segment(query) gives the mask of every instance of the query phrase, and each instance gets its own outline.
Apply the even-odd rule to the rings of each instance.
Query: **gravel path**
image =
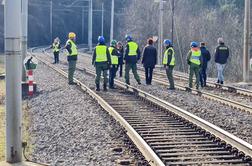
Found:
[[[44,65],[40,64],[35,72],[35,79],[38,85],[39,95],[33,98],[29,101],[29,112],[31,120],[31,125],[29,129],[32,139],[29,145],[32,145],[33,152],[30,158],[33,160],[54,165],[79,165],[95,166],[99,165],[110,166],[117,165],[117,161],[127,159],[132,161],[132,165],[136,165],[139,156],[130,152],[125,143],[127,139],[120,126],[94,102],[92,98],[84,94],[74,86],[67,86],[67,80]],[[123,152],[116,152],[112,150],[115,148],[122,148]]]
[[[231,133],[252,144],[252,114],[246,113],[248,112],[243,112],[213,101],[207,100],[199,96],[190,94],[183,91],[178,90],[174,91],[168,91],[165,86],[153,82],[153,85],[150,86],[142,85],[139,86],[131,75],[131,83],[132,85],[169,102],[196,115],[218,126]],[[84,67],[92,67],[91,65],[90,58],[87,58],[87,56],[79,56],[78,65]],[[78,76],[83,79],[83,74],[76,72],[76,76],[80,75]],[[94,81],[90,83],[90,87],[94,88]],[[61,57],[61,60],[65,61],[65,57]],[[118,78],[119,80],[124,81],[124,78]],[[67,68],[64,65],[60,67]],[[91,77],[86,75],[84,77]],[[87,78],[90,79],[92,78]]]

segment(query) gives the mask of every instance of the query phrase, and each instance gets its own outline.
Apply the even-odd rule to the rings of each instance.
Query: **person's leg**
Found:
[[[123,65],[124,64],[120,64],[119,67],[119,76],[122,77]]]
[[[96,90],[99,91],[100,89],[100,80],[102,69],[100,64],[96,64],[95,68],[96,70],[96,79],[95,77]]]
[[[150,70],[149,73],[149,83],[151,86],[152,81],[153,71],[153,67],[149,67],[151,68],[148,70]]]
[[[189,78],[189,87],[192,88],[193,80],[193,75],[194,71],[193,68],[193,64],[190,64]]]
[[[113,80],[112,82],[113,78],[113,67],[109,69],[109,88],[112,88],[113,84],[112,86],[113,82],[112,84]]]
[[[220,83],[221,79],[221,72],[222,68],[221,70],[221,64],[217,63],[216,62],[217,70],[217,79],[218,79],[217,83]]]
[[[56,52],[53,52],[54,56],[54,62],[53,62],[55,65],[56,61]]]
[[[57,52],[57,59],[56,63],[59,63],[59,52]]]
[[[175,89],[173,75],[173,70],[174,66],[168,66],[168,78],[170,86],[170,89]]]
[[[133,74],[135,79],[138,83],[139,84],[141,84],[140,78],[137,72],[137,64],[132,64],[131,66]]]
[[[220,78],[220,83],[223,84],[224,82],[224,72],[225,64],[221,64],[221,68],[220,73],[221,71]]]
[[[148,76],[149,72],[148,74],[148,69],[149,68],[145,67],[145,78],[147,86],[149,83],[149,74]]]
[[[108,80],[107,76],[108,70],[107,64],[104,64],[102,67],[103,76],[104,84],[103,82],[103,87],[104,91],[107,91],[107,86]]]
[[[125,67],[125,80],[126,84],[130,84],[129,75],[129,73],[131,68],[130,64],[126,64]]]
[[[70,84],[73,83],[73,78],[76,67],[76,61],[70,60],[72,61],[68,61],[69,65],[68,72],[68,81]]]
[[[203,86],[206,86],[207,76],[206,72],[207,68],[206,65],[203,69],[202,67],[203,70],[202,71],[203,82]]]
[[[203,72],[203,67],[201,67],[199,73],[199,78],[201,86],[202,88],[204,85]]]
[[[196,67],[195,65],[194,72],[195,70],[196,84],[196,89],[199,89],[199,76],[200,78],[199,73],[200,68],[198,64]]]

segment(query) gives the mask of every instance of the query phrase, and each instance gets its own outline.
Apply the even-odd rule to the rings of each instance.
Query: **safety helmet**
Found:
[[[98,39],[98,43],[105,43],[105,38],[103,36],[99,36]]]
[[[115,47],[117,45],[117,41],[116,40],[112,40],[110,44],[110,45]]]
[[[163,41],[164,45],[172,45],[172,44],[171,40],[167,39],[166,39]]]
[[[191,43],[191,47],[198,47],[198,43],[194,41],[192,42]]]
[[[68,37],[70,39],[72,39],[76,37],[76,34],[73,32],[69,32]]]
[[[126,42],[127,41],[131,41],[132,39],[133,38],[129,35],[125,35]]]

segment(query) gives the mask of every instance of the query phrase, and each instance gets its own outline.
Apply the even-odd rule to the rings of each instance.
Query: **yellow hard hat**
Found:
[[[69,38],[75,38],[76,36],[77,35],[73,32],[70,32],[68,35]]]

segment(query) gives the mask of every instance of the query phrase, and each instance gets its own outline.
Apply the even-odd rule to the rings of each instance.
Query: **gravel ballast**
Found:
[[[246,112],[241,111],[224,105],[217,102],[208,100],[196,95],[191,94],[183,91],[178,90],[172,91],[168,91],[166,87],[157,83],[153,82],[153,85],[149,86],[143,85],[145,84],[139,85],[138,84],[131,75],[131,85],[132,85],[169,102],[200,117],[212,123],[229,132],[246,141],[252,145],[252,115]],[[78,65],[82,67],[91,67],[91,60],[86,54],[85,56],[79,55]],[[76,76],[87,80],[83,77],[91,77],[89,76],[84,76],[80,72],[76,72]],[[94,79],[90,84],[91,87],[94,88]],[[65,57],[61,57],[61,60],[66,61]],[[116,78],[122,81],[124,81],[124,78]],[[142,84],[144,81],[142,78]]]
[[[66,79],[44,65],[40,63],[34,74],[38,89],[38,95],[29,100],[29,113],[31,121],[29,131],[31,138],[31,142],[28,143],[32,150],[30,157],[32,160],[43,163],[48,163],[51,165],[103,165],[110,166],[117,165],[117,161],[122,160],[129,160],[134,166],[138,160],[138,156],[130,152],[129,148],[125,144],[126,136],[119,124],[118,124],[103,110],[99,106],[91,97],[84,93],[82,93],[80,89],[75,86],[69,86]],[[122,148],[122,152],[117,152],[113,150],[115,148]]]

